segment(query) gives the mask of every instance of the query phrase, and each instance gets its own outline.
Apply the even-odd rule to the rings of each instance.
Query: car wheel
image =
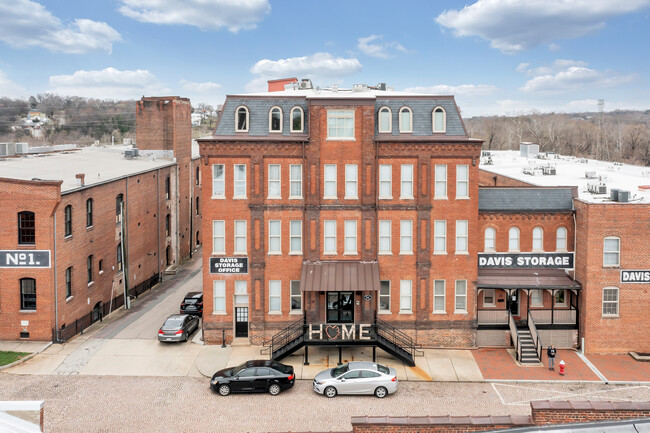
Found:
[[[220,395],[225,396],[229,395],[231,391],[230,386],[223,384],[225,385],[221,385],[218,387],[218,391]]]
[[[277,384],[271,384],[268,390],[271,395],[278,395],[281,391],[281,387]]]
[[[324,395],[329,398],[332,398],[336,396],[337,394],[337,389],[331,386],[328,386],[324,391]]]
[[[375,389],[374,394],[377,398],[383,398],[387,395],[388,395],[387,389],[384,387],[379,387]]]

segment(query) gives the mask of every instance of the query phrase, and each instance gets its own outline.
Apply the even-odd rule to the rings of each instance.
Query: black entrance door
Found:
[[[235,337],[248,337],[248,307],[235,307]]]
[[[509,298],[509,308],[513,316],[519,316],[519,299],[518,294],[519,296],[519,290],[513,290],[510,295]]]
[[[327,292],[327,323],[354,323],[354,292]]]

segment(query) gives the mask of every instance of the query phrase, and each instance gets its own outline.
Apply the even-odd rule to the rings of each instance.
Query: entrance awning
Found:
[[[302,268],[301,281],[300,286],[302,291],[379,291],[380,287],[379,272],[378,262],[372,262],[336,261],[334,262],[304,262]]]
[[[564,270],[560,269],[519,269],[515,270],[509,269],[487,269],[478,271],[477,288],[521,289],[570,289],[577,290],[582,288],[578,282],[571,280]]]

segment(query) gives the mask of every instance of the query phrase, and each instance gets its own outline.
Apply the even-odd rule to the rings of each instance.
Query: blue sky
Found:
[[[190,98],[194,106],[202,102],[215,105],[223,102],[225,95],[266,90],[266,80],[288,77],[309,78],[318,86],[388,83],[393,89],[438,94],[454,94],[464,116],[517,114],[533,110],[544,112],[596,111],[597,99],[605,99],[605,110],[650,108],[650,0],[543,0],[413,1],[396,3],[392,1],[181,0],[0,0],[0,96],[21,97],[44,93],[113,99],[138,99],[142,96],[177,95]]]

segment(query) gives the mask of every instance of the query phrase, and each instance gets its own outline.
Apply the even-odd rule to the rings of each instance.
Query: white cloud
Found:
[[[200,103],[205,103],[216,107],[220,104],[223,103],[224,97],[221,91],[222,85],[212,82],[193,82],[185,80],[181,80],[180,83],[182,92],[181,96],[190,98],[193,106],[196,106]]]
[[[627,0],[618,2],[610,0],[478,0],[477,2],[460,10],[443,11],[435,20],[439,25],[452,29],[456,36],[477,36],[490,41],[491,46],[505,53],[514,53],[558,40],[576,38],[596,31],[604,27],[607,20],[620,15],[637,11],[650,6],[650,0]],[[552,51],[557,46],[551,45]]]
[[[13,82],[6,74],[4,71],[0,70],[0,95],[4,97],[13,98],[17,98],[24,97],[27,93],[26,89]]]
[[[122,0],[123,5],[118,9],[122,14],[135,20],[148,23],[172,25],[176,24],[195,26],[203,30],[218,30],[224,27],[233,32],[237,32],[242,29],[246,30],[255,28],[258,22],[270,13],[271,7],[267,0]]]
[[[79,70],[70,75],[51,76],[49,80],[50,92],[62,95],[79,96],[93,98],[121,100],[126,99],[138,99],[142,96],[169,94],[170,92],[153,74],[146,70],[122,71],[112,68],[108,68],[98,71],[91,71]]]
[[[183,90],[193,93],[213,93],[219,91],[222,87],[220,84],[211,82],[200,82],[202,83],[187,81],[185,80],[181,80],[181,85]]]
[[[364,38],[359,38],[357,48],[362,52],[367,55],[374,57],[385,59],[394,58],[397,54],[397,52],[408,53],[407,49],[397,42],[382,42],[383,35],[372,35]]]
[[[497,89],[494,85],[476,85],[470,84],[468,85],[453,86],[445,85],[438,85],[423,87],[413,87],[405,89],[406,92],[423,93],[429,94],[444,95],[466,96],[471,97],[486,96],[494,93]]]
[[[556,60],[553,64],[530,69],[529,65],[523,66],[521,64],[517,67],[517,71],[533,77],[525,83],[521,90],[528,93],[560,93],[574,90],[585,86],[598,88],[609,87],[614,87],[631,82],[637,77],[633,74],[622,74],[612,71],[599,71],[594,69],[588,68],[586,62],[569,60]]]
[[[317,53],[307,56],[275,60],[264,59],[259,61],[251,68],[251,73],[259,75],[245,86],[248,91],[267,91],[266,80],[275,79],[290,77],[317,79],[339,79],[345,76],[359,72],[362,68],[361,63],[355,58],[348,58],[334,57],[328,53]]]
[[[15,48],[41,47],[54,52],[60,52],[72,54],[81,54],[96,51],[111,53],[113,43],[121,40],[120,34],[106,23],[84,19],[77,19],[68,25],[64,25],[59,18],[55,17],[41,5],[29,0],[15,0],[10,2],[0,2],[0,40]]]

